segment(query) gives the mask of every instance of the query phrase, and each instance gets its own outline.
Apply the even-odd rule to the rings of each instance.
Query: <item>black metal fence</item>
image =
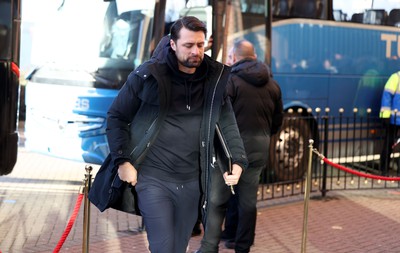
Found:
[[[370,109],[360,112],[355,108],[351,115],[345,114],[342,109],[335,115],[330,114],[329,110],[322,111],[317,109],[314,116],[303,116],[304,112],[300,110],[296,112],[290,111],[286,115],[280,132],[272,137],[270,149],[270,164],[263,173],[260,179],[259,201],[296,195],[304,194],[305,178],[308,167],[311,164],[312,178],[312,192],[320,192],[323,197],[327,192],[335,190],[350,190],[396,188],[400,187],[400,181],[380,180],[357,176],[323,163],[321,157],[316,154],[319,153],[334,163],[357,172],[388,177],[400,177],[400,143],[397,147],[398,134],[397,127],[392,125],[376,116],[372,116]],[[314,141],[311,147],[314,150],[311,163],[309,160],[310,140]],[[380,160],[381,156],[388,158]]]

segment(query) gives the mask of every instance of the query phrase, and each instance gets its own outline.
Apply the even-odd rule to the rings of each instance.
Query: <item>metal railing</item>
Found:
[[[375,175],[394,176],[400,176],[400,145],[396,146],[399,137],[396,125],[389,131],[390,125],[378,117],[371,115],[371,109],[360,112],[355,108],[351,115],[345,115],[342,109],[335,116],[327,109],[323,112],[317,109],[314,116],[302,116],[302,111],[288,113],[285,117],[280,133],[272,137],[270,149],[270,165],[264,170],[260,179],[259,201],[296,195],[304,194],[305,180],[309,154],[308,148],[309,140],[313,140],[315,149],[333,162],[346,167],[352,170]],[[312,177],[311,192],[320,192],[323,197],[329,191],[338,190],[400,188],[399,182],[361,178],[350,173],[339,170],[321,162],[320,156],[312,155]],[[381,154],[385,148],[387,152],[394,145],[393,152],[388,159],[389,165],[387,169],[380,160]],[[385,138],[392,142],[384,146]]]

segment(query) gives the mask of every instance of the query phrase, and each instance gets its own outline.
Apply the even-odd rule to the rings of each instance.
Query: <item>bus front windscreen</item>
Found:
[[[30,40],[22,40],[22,46],[30,56],[24,55],[23,59],[30,62],[23,65],[29,65],[31,71],[27,71],[27,81],[25,91],[26,118],[25,123],[25,149],[54,156],[96,164],[100,164],[109,152],[105,135],[107,110],[129,75],[137,65],[150,58],[150,43],[152,38],[155,6],[155,0],[116,0],[65,0],[61,1],[41,0],[40,6],[36,1],[24,1],[23,25],[25,33]],[[38,5],[42,10],[36,11]]]
[[[30,78],[32,82],[40,83],[79,86],[112,89],[119,89],[122,85],[131,71],[150,56],[149,48],[152,26],[155,1],[109,1],[105,2],[96,0],[65,0],[62,5],[57,5],[53,1],[49,1],[41,15],[30,14],[30,22],[34,23],[36,28],[32,48],[32,64],[37,67]]]

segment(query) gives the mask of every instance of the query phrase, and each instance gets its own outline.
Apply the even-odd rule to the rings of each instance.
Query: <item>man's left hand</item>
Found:
[[[243,170],[242,170],[241,166],[237,165],[238,164],[233,164],[232,169],[232,174],[229,175],[228,172],[225,172],[223,176],[227,185],[235,185],[238,183]]]

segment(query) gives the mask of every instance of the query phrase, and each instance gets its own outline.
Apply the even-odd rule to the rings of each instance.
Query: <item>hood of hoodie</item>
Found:
[[[269,81],[271,74],[268,66],[265,64],[259,61],[250,59],[244,59],[240,61],[235,63],[232,67],[231,73],[236,75],[238,76],[247,82],[255,86],[260,87],[266,85]]]
[[[168,48],[170,48],[170,39],[169,35],[166,35],[160,40],[155,49],[151,57],[152,60],[155,60],[159,62],[165,62],[166,58],[166,56],[168,53]]]
[[[163,51],[158,53],[157,57],[163,56],[164,60],[158,60],[159,63],[167,65],[169,69],[172,85],[172,91],[177,94],[182,90],[174,90],[178,87],[184,87],[184,92],[186,99],[186,109],[191,110],[192,106],[196,106],[196,99],[192,100],[192,98],[196,97],[196,94],[200,94],[200,92],[203,97],[203,92],[204,84],[208,71],[208,64],[203,60],[199,67],[197,67],[195,72],[192,74],[185,73],[179,70],[178,61],[174,51],[169,44],[163,48]]]

